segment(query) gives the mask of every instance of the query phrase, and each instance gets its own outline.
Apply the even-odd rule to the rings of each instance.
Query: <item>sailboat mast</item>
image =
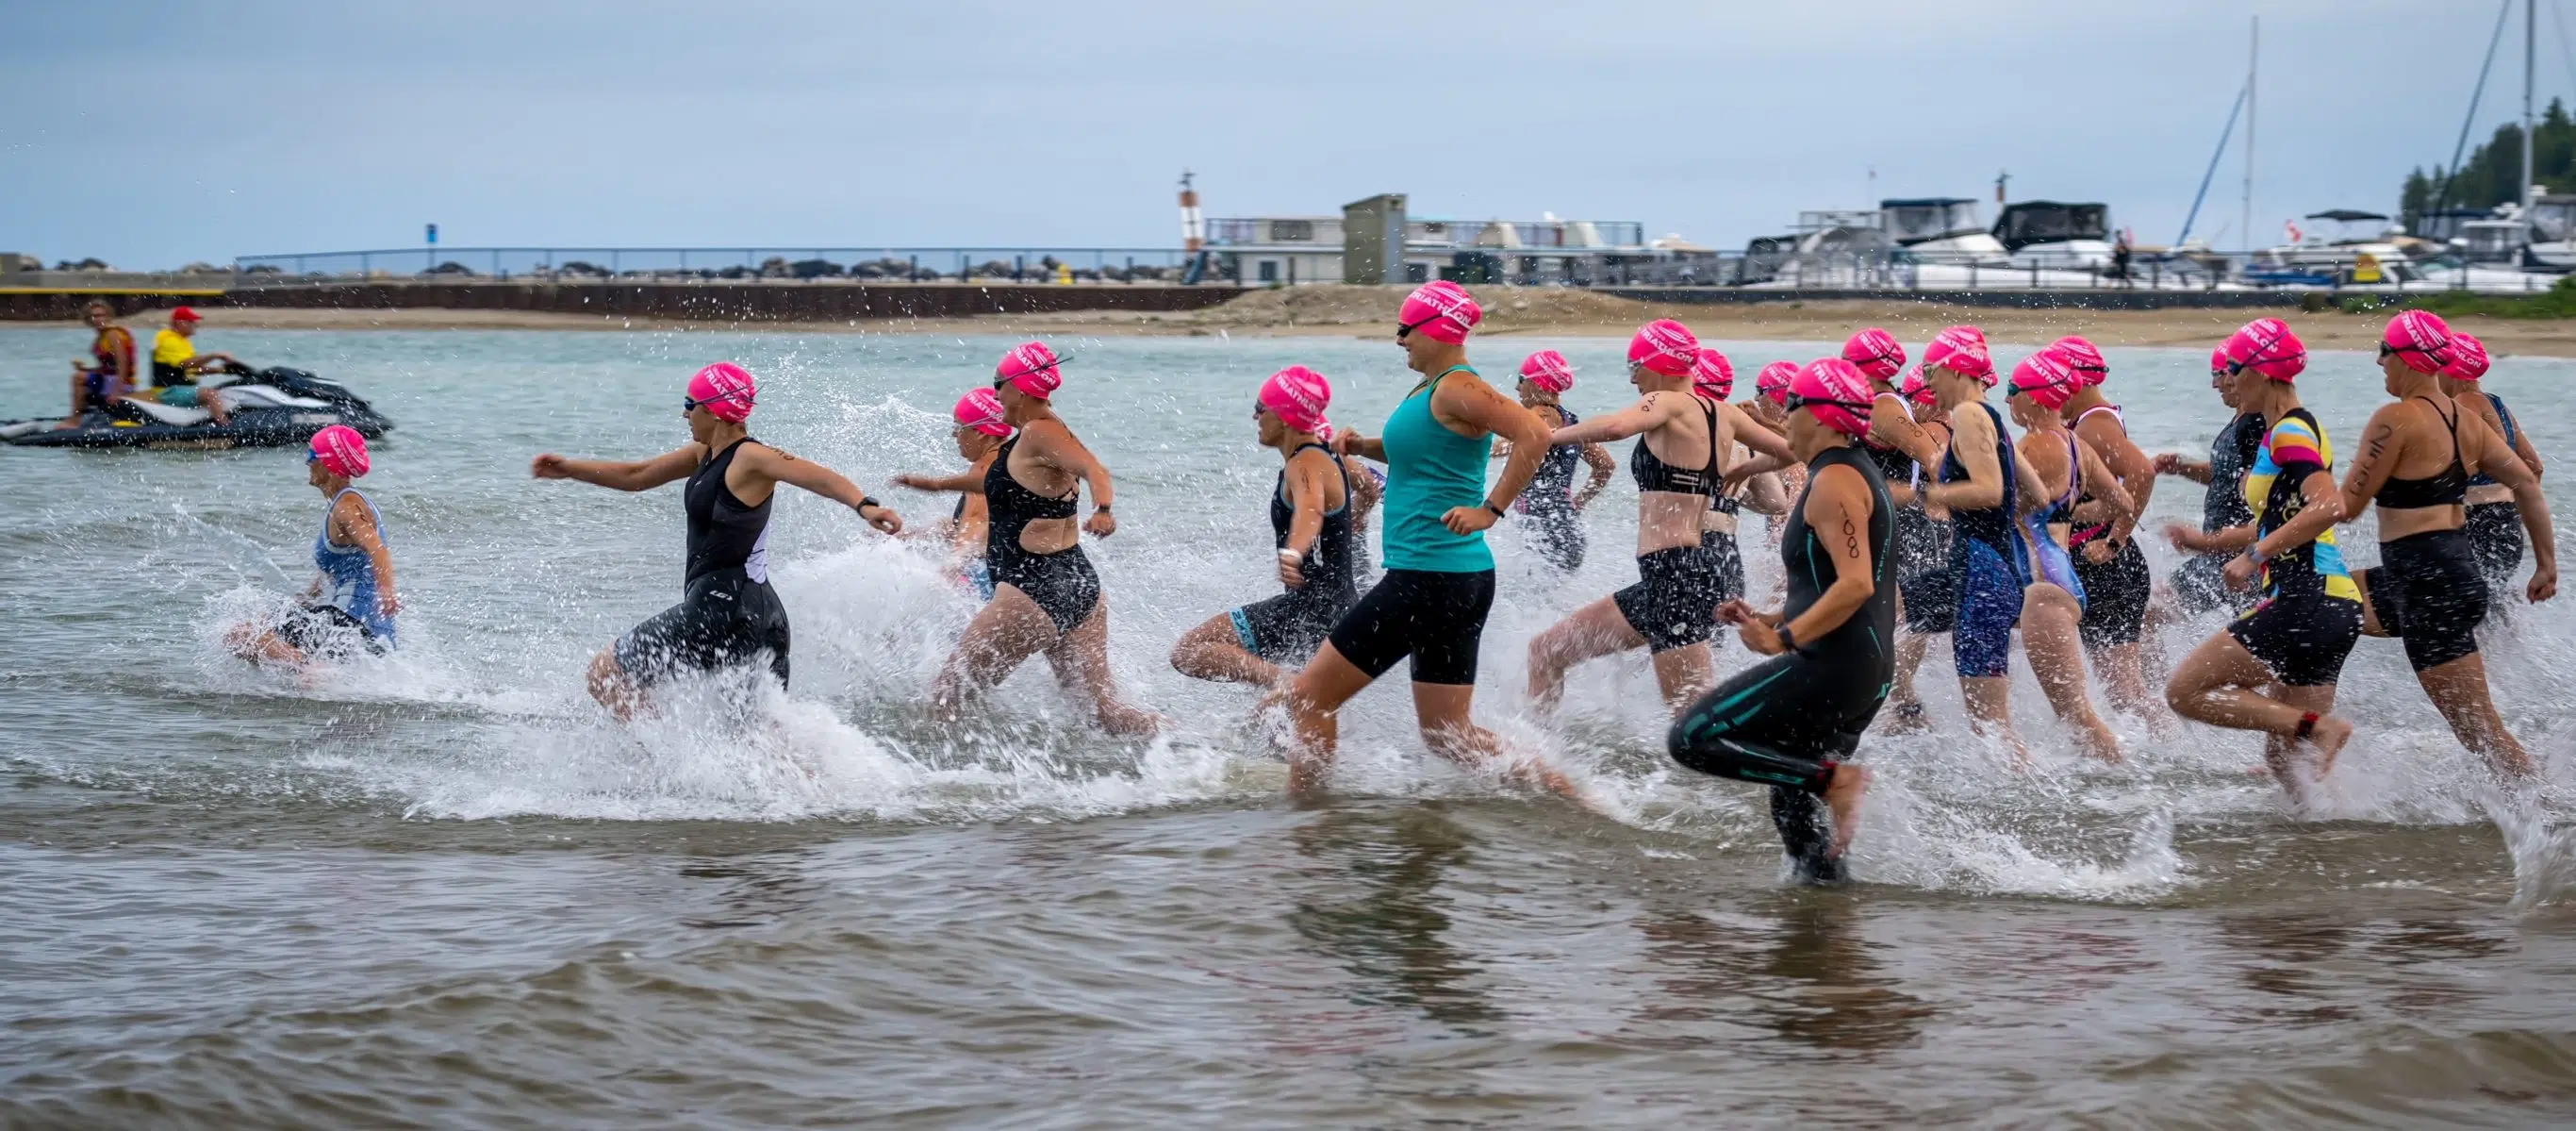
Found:
[[[2518,194],[2522,215],[2527,219],[2531,214],[2535,179],[2534,158],[2534,78],[2536,51],[2536,0],[2526,0],[2526,67],[2523,97],[2523,125],[2521,141],[2521,186]]]
[[[2245,112],[2248,137],[2245,150],[2239,236],[2249,250],[2258,246],[2251,222],[2251,206],[2254,182],[2256,127],[2255,107],[2256,77],[2259,58],[2259,15],[2252,17],[2250,38],[2248,75],[2245,90]]]

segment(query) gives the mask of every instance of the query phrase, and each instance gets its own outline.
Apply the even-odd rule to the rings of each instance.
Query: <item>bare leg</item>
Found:
[[[1576,664],[1647,646],[1647,641],[1630,626],[1613,599],[1603,598],[1587,604],[1532,640],[1529,650],[1528,692],[1532,705],[1543,714],[1553,714],[1561,703],[1566,672]]]
[[[591,696],[621,723],[630,721],[636,712],[645,705],[643,690],[621,666],[611,648],[600,651],[595,657],[588,674],[588,689]]]
[[[2016,770],[2029,770],[2032,757],[2014,729],[2010,718],[2008,697],[2009,677],[1963,677],[1961,681],[1964,702],[1972,728],[1981,734],[1998,733],[2009,749]]]
[[[1861,806],[1870,778],[1870,771],[1858,765],[1843,763],[1837,764],[1822,796],[1832,816],[1833,834],[1829,858],[1839,858],[1844,854],[1858,829]]]
[[[1288,752],[1290,767],[1289,789],[1292,797],[1310,798],[1320,794],[1336,756],[1338,740],[1338,713],[1342,706],[1374,680],[1353,665],[1329,642],[1321,646],[1316,656],[1291,680],[1287,702],[1293,725],[1292,745]]]
[[[1899,628],[1896,663],[1890,695],[1879,718],[1885,721],[1884,730],[1893,733],[1917,732],[1926,728],[1921,701],[1915,686],[1916,674],[1928,651],[1932,636]]]
[[[966,700],[999,683],[1028,658],[1055,641],[1058,634],[1052,621],[1032,599],[1012,584],[998,585],[995,597],[976,614],[933,684],[933,709],[942,721],[956,721]]]
[[[2070,727],[2091,756],[2113,764],[2122,761],[2117,739],[2091,705],[2085,682],[2085,665],[2077,627],[2082,613],[2071,594],[2053,584],[2042,582],[2026,588],[2021,621],[2024,649],[2042,689],[2060,719]]]
[[[266,662],[291,668],[302,668],[307,660],[302,652],[273,631],[251,623],[236,625],[226,633],[227,646],[239,657],[254,664]]]
[[[1048,647],[1044,652],[1062,687],[1078,700],[1087,700],[1102,731],[1119,736],[1150,737],[1159,732],[1163,719],[1121,700],[1108,659],[1107,606],[1100,601],[1080,626]]]
[[[2482,756],[2497,774],[2509,780],[2528,778],[2535,770],[2532,758],[2502,722],[2486,679],[2481,654],[2473,653],[2417,673],[2420,684],[2465,748]]]
[[[57,424],[57,430],[65,430],[77,427],[81,418],[89,407],[86,380],[86,375],[76,370],[71,377],[70,412]]]
[[[2230,634],[2221,630],[2184,657],[2167,686],[2167,702],[2178,715],[2215,726],[2267,733],[2266,759],[2296,802],[2305,802],[2304,788],[2292,769],[2301,722],[2311,713],[2319,715],[2306,742],[2317,751],[2317,777],[2322,778],[2353,732],[2350,723],[2332,714],[2334,686],[2289,687],[2278,684],[2271,671]]]
[[[1503,762],[1506,755],[1498,736],[1474,723],[1472,716],[1473,685],[1412,683],[1420,735],[1433,753],[1467,767],[1481,769]],[[1503,765],[1512,778],[1582,801],[1570,781],[1558,772],[1536,761]]]
[[[1677,716],[1715,683],[1710,644],[1702,643],[1653,654],[1651,660],[1669,714]]]
[[[1230,614],[1219,614],[1184,634],[1174,647],[1171,658],[1172,666],[1183,675],[1202,680],[1276,686],[1284,681],[1290,673],[1242,648]]]

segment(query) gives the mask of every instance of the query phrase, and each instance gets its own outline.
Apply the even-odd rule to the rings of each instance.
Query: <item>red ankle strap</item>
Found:
[[[2294,738],[2302,740],[2310,738],[2313,734],[2316,724],[2321,718],[2319,713],[2311,711],[2304,713],[2294,733]]]

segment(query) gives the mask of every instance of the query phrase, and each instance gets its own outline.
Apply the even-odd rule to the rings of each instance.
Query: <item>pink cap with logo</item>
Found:
[[[2223,348],[2231,368],[2251,372],[2271,380],[2291,382],[2303,371],[2307,362],[2307,353],[2303,343],[2282,319],[2267,317],[2250,322],[2230,336]]]
[[[2053,411],[2063,406],[2084,384],[2082,377],[2069,363],[2065,356],[2052,348],[2032,355],[2019,363],[2012,372],[2011,393],[2028,396],[2042,407]]]
[[[1575,371],[1561,353],[1555,350],[1542,350],[1529,355],[1519,368],[1521,376],[1549,393],[1561,394],[1570,389],[1574,382]]]
[[[1928,407],[1937,407],[1937,396],[1919,370],[1905,376],[1899,390],[1900,394],[1909,401],[1919,406]]]
[[[1787,361],[1776,361],[1766,365],[1758,372],[1756,384],[1757,393],[1778,404],[1784,403],[1791,383],[1800,370],[1796,363]]]
[[[1868,378],[1880,381],[1892,381],[1903,368],[1908,356],[1901,344],[1886,329],[1871,327],[1854,334],[1844,345],[1840,355]]]
[[[1676,320],[1659,319],[1644,326],[1633,336],[1627,352],[1627,361],[1663,376],[1676,377],[1689,374],[1697,363],[1698,340],[1693,332]]]
[[[1481,320],[1482,309],[1463,287],[1449,280],[1435,280],[1422,285],[1409,294],[1400,307],[1398,318],[1400,331],[1421,333],[1435,341],[1451,344],[1463,343],[1468,334]]]
[[[1265,381],[1258,394],[1258,404],[1279,417],[1286,426],[1295,431],[1313,433],[1323,424],[1331,396],[1331,387],[1324,376],[1304,366],[1291,366],[1275,373]]]
[[[1720,350],[1704,346],[1698,349],[1692,374],[1694,393],[1722,401],[1730,397],[1736,374],[1730,361]]]
[[[998,364],[996,372],[997,382],[1006,381],[1021,392],[1036,399],[1048,399],[1062,384],[1061,360],[1051,348],[1041,341],[1031,341],[1020,345],[1007,352]]]
[[[756,385],[751,374],[737,363],[719,362],[704,367],[690,379],[687,389],[687,397],[719,419],[735,423],[744,422],[752,411],[756,398]]]
[[[371,466],[365,438],[351,426],[334,424],[319,430],[310,441],[308,462],[318,464],[331,474],[353,479],[366,475]]]
[[[1006,438],[1014,430],[1005,418],[1004,409],[995,391],[990,388],[975,388],[960,398],[954,407],[953,414],[957,427],[970,428],[989,436]]]
[[[2213,348],[2210,364],[2211,372],[2214,377],[2226,374],[2230,367],[2230,360],[2228,356],[2226,346],[2222,344]]]
[[[1819,422],[1835,430],[1855,437],[1867,434],[1870,428],[1870,413],[1873,406],[1873,390],[1869,379],[1851,362],[1841,357],[1816,359],[1799,369],[1787,388],[1787,395],[1804,399],[1800,407],[1814,414]]]
[[[2451,362],[2453,335],[2445,320],[2426,310],[2406,310],[2391,319],[2383,335],[2384,348],[2395,353],[2407,367],[2419,373],[2437,374]]]
[[[2049,347],[2075,374],[2084,386],[2099,386],[2107,379],[2107,361],[2097,347],[2087,339],[2080,336],[2070,335],[2058,340]]]
[[[1927,346],[1920,367],[1921,372],[1937,367],[1978,380],[1990,388],[1996,383],[1997,377],[1985,336],[1980,329],[1972,325],[1954,325],[1939,332]]]
[[[2443,375],[2459,380],[2473,382],[2482,379],[2491,366],[2490,354],[2479,339],[2467,333],[2455,331],[2451,337],[2451,360],[2443,369]]]

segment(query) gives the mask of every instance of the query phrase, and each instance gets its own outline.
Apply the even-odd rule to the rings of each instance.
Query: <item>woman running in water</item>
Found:
[[[1710,640],[1715,608],[1723,601],[1720,558],[1703,542],[1704,515],[1721,494],[1728,458],[1740,428],[1746,439],[1786,456],[1786,443],[1766,431],[1737,425],[1740,409],[1691,393],[1700,348],[1695,336],[1678,321],[1658,320],[1639,329],[1628,348],[1630,377],[1642,396],[1631,408],[1557,431],[1557,443],[1598,443],[1638,437],[1629,466],[1639,492],[1636,556],[1640,582],[1580,609],[1533,639],[1529,647],[1528,695],[1541,712],[1553,712],[1561,699],[1566,671],[1578,663],[1641,647],[1647,648],[1668,709],[1677,710],[1711,684]],[[1735,562],[1740,597],[1741,558]]]
[[[2393,402],[2375,411],[2344,481],[2342,501],[2346,523],[2376,504],[2382,565],[2353,574],[2364,600],[2364,633],[2399,637],[2423,690],[2463,744],[2506,779],[2527,777],[2535,770],[2530,756],[2503,724],[2494,706],[2475,632],[2487,613],[2489,594],[2463,516],[2471,470],[2491,475],[2512,493],[2539,561],[2528,590],[2535,603],[2554,595],[2556,576],[2551,518],[2536,476],[2499,436],[2441,392],[2438,374],[2451,362],[2454,337],[2438,315],[2410,309],[2389,322],[2378,358]]]
[[[1790,387],[1789,444],[1812,474],[1787,520],[1781,560],[1788,585],[1787,605],[1775,612],[1757,611],[1736,600],[1722,610],[1748,649],[1769,657],[1700,697],[1676,720],[1668,735],[1668,751],[1677,763],[1700,772],[1771,787],[1771,812],[1789,858],[1802,883],[1829,883],[1844,879],[1843,855],[1857,829],[1869,772],[1848,762],[1887,693],[1894,666],[1895,581],[1889,562],[1892,549],[1892,504],[1874,465],[1854,444],[1869,431],[1870,388],[1855,369],[1840,359],[1823,359],[1803,369]],[[1819,797],[1832,812],[1828,831],[1816,811]]]
[[[1016,435],[1000,444],[981,485],[988,513],[987,563],[996,594],[973,619],[933,684],[934,707],[942,718],[955,720],[967,699],[999,683],[1031,656],[1043,653],[1066,693],[1088,704],[1100,729],[1115,735],[1149,736],[1159,731],[1160,719],[1120,698],[1108,660],[1108,617],[1097,574],[1079,544],[1083,532],[1106,538],[1115,532],[1112,476],[1053,411],[1051,397],[1063,384],[1061,361],[1050,347],[1034,340],[1009,350],[998,363],[993,388]],[[1078,527],[1075,518],[1081,486],[1089,485],[1094,511]]]
[[[2314,749],[2314,778],[2323,778],[2352,734],[2352,724],[2331,713],[2339,672],[2363,626],[2359,592],[2344,564],[2332,528],[2344,517],[2341,489],[2333,482],[2331,445],[2322,426],[2302,407],[2293,382],[2306,365],[2305,347],[2281,319],[2265,318],[2245,325],[2224,346],[2238,384],[2238,408],[2262,414],[2267,430],[2243,489],[2255,522],[2209,538],[2211,548],[2242,550],[2223,571],[2231,587],[2261,585],[2263,600],[2181,660],[2167,686],[2168,702],[2179,715],[2211,725],[2266,733],[2266,761],[2294,803],[2305,803],[2308,783],[2294,757],[2302,746]]]
[[[1294,725],[1290,786],[1299,795],[1320,791],[1336,757],[1339,710],[1400,660],[1410,659],[1418,727],[1432,752],[1463,764],[1489,764],[1501,758],[1500,740],[1472,722],[1471,709],[1481,634],[1494,597],[1494,562],[1483,536],[1530,483],[1551,441],[1543,422],[1483,382],[1467,362],[1464,343],[1482,311],[1462,286],[1443,280],[1418,287],[1401,305],[1395,338],[1421,379],[1391,415],[1380,438],[1345,429],[1333,440],[1339,454],[1355,453],[1386,464],[1384,576],[1334,627],[1325,644],[1292,682],[1288,701]],[[1499,434],[1514,446],[1499,480],[1488,494],[1483,480],[1493,437]],[[1527,772],[1551,788],[1571,792],[1563,777],[1540,768]]]
[[[1928,500],[1925,489],[1938,478],[1939,458],[1930,464],[1910,463],[1903,484],[1888,483],[1895,510],[1893,564],[1900,590],[1901,618],[1894,683],[1889,695],[1889,730],[1918,732],[1928,724],[1913,681],[1934,637],[1953,633],[1956,623],[1956,579],[1949,565],[1953,538],[1948,512]],[[1925,361],[1905,377],[1900,389],[1935,452],[1946,452],[1951,438],[1947,416],[1924,373],[1952,355],[1956,347],[1937,338],[1926,350]]]
[[[2112,762],[2121,760],[2116,739],[2094,709],[2087,692],[2079,626],[2090,602],[2075,569],[2069,544],[2080,506],[2087,499],[2095,517],[2107,524],[2128,522],[2134,515],[2127,495],[2100,457],[2066,426],[2062,411],[2083,380],[2053,348],[2028,357],[2014,369],[2008,401],[2015,424],[2025,429],[2015,453],[2037,479],[2047,503],[2036,512],[2024,512],[2020,528],[2032,555],[2034,579],[2025,594],[2021,618],[2024,652],[2055,709],[2093,756]]]
[[[2524,551],[2524,525],[2513,504],[2514,492],[2495,477],[2481,470],[2471,476],[2467,497],[2465,527],[2490,590],[2492,611],[2501,612],[2516,594],[2513,582]],[[2457,401],[2460,409],[2480,418],[2525,464],[2536,478],[2543,474],[2542,459],[2502,398],[2479,385],[2492,363],[2483,343],[2471,335],[2454,331],[2451,363],[2444,368],[2439,382],[2444,394]]]
[[[989,388],[978,388],[962,396],[953,408],[953,436],[960,456],[969,462],[968,468],[957,475],[942,477],[905,473],[894,476],[895,485],[926,492],[953,492],[960,495],[954,511],[939,530],[950,543],[953,570],[958,580],[988,602],[996,591],[983,553],[988,537],[989,512],[982,492],[983,480],[1002,445],[1014,432],[997,395]]]
[[[2158,455],[2154,464],[2159,474],[2176,475],[2205,486],[2202,526],[2197,532],[2177,522],[2164,527],[2167,541],[2190,556],[2168,576],[2176,604],[2184,613],[2197,614],[2223,609],[2239,615],[2251,609],[2256,599],[2251,593],[2229,587],[2222,572],[2235,552],[2220,547],[2213,537],[2223,531],[2252,524],[2255,518],[2242,484],[2251,470],[2269,425],[2260,412],[2245,411],[2240,404],[2241,388],[2261,378],[2238,374],[2221,345],[2212,354],[2212,384],[2224,405],[2237,413],[2214,439],[2208,461],[2193,461],[2171,452]]]
[[[760,443],[749,435],[746,422],[756,403],[753,375],[731,362],[705,366],[689,381],[683,407],[693,441],[656,458],[627,462],[574,459],[550,453],[535,456],[530,469],[537,479],[568,479],[635,493],[686,478],[682,499],[688,539],[682,603],[642,623],[595,657],[587,677],[591,696],[622,721],[631,718],[650,686],[683,670],[708,671],[741,665],[766,652],[770,670],[783,688],[789,682],[790,634],[787,615],[769,583],[766,565],[767,528],[778,484],[786,483],[843,504],[881,532],[900,533],[901,519],[835,471]]]
[[[1531,521],[1530,544],[1540,558],[1561,571],[1574,572],[1584,560],[1588,542],[1579,514],[1608,484],[1617,466],[1600,443],[1551,445],[1533,481],[1515,506]],[[1554,430],[1580,423],[1580,418],[1560,404],[1560,398],[1574,384],[1574,370],[1559,351],[1543,349],[1528,356],[1521,365],[1517,390],[1520,404]],[[1576,464],[1589,466],[1589,482],[1579,491],[1573,487]],[[1510,455],[1510,441],[1499,438],[1494,443],[1494,459],[1505,459]]]
[[[1216,616],[1185,634],[1175,646],[1171,664],[1183,674],[1201,680],[1277,685],[1312,656],[1341,616],[1358,600],[1355,578],[1357,536],[1353,524],[1357,492],[1347,467],[1318,439],[1332,392],[1328,380],[1304,366],[1292,366],[1271,376],[1258,391],[1254,415],[1260,443],[1278,452],[1284,464],[1267,507],[1277,553],[1277,577],[1286,592]]]
[[[372,466],[364,436],[346,425],[332,425],[318,431],[308,445],[308,482],[327,497],[326,514],[312,552],[317,575],[296,612],[272,628],[240,624],[227,635],[234,652],[245,659],[301,668],[314,659],[341,659],[359,650],[379,655],[397,644],[396,617],[402,606],[396,592],[394,566],[375,505],[353,486],[355,480],[366,475]]]
[[[2091,656],[2114,706],[2161,725],[2166,718],[2160,698],[2148,683],[2142,643],[2154,582],[2143,552],[2134,540],[2135,526],[2147,508],[2156,476],[2154,462],[2129,439],[2119,406],[2109,403],[2103,390],[2108,374],[2107,359],[2088,339],[2068,335],[2049,347],[2077,376],[2080,385],[2060,410],[2067,424],[2117,478],[2131,504],[2125,517],[2113,522],[2103,516],[2096,496],[2088,490],[2077,502],[2079,517],[2068,541],[2076,577],[2086,592],[2085,611],[2079,627],[2084,649]]]

